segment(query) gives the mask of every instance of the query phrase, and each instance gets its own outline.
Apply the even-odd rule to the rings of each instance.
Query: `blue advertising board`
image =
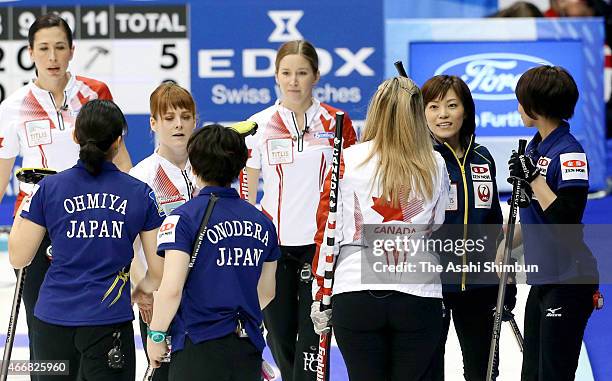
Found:
[[[573,132],[584,147],[589,157],[590,182],[591,190],[603,189],[606,185],[605,124],[603,88],[603,26],[601,18],[583,19],[422,19],[418,20],[398,19],[387,20],[385,24],[385,76],[396,75],[393,62],[400,59],[404,62],[408,73],[419,85],[435,74],[453,74],[462,77],[471,89],[476,103],[478,141],[488,147],[498,165],[498,179],[506,179],[508,172],[505,165],[512,150],[517,148],[519,138],[531,139],[536,131],[524,127],[517,111],[518,103],[514,95],[514,89],[521,74],[530,68],[542,64],[565,66],[574,77],[580,90],[580,98],[570,123]],[[503,181],[498,181],[499,190],[510,191],[510,185]]]
[[[517,110],[517,102],[514,90],[521,75],[530,68],[541,65],[557,65],[566,68],[574,77],[579,88],[584,88],[584,67],[581,53],[582,45],[579,41],[544,41],[462,42],[418,42],[409,44],[410,56],[410,75],[420,86],[433,75],[455,75],[461,77],[470,88],[476,105],[476,123],[478,136],[502,136],[533,135],[536,131],[531,128],[525,128]],[[580,98],[572,123],[572,131],[577,135],[581,135],[585,126],[583,122],[583,106],[584,100]]]
[[[382,77],[383,59],[383,34],[382,5],[363,0],[309,1],[222,2],[214,0],[193,2],[191,9],[194,16],[199,15],[206,22],[193,22],[191,37],[192,71],[192,89],[206,120],[223,121],[244,119],[272,104],[279,96],[274,79],[274,64],[276,51],[283,42],[299,39],[307,39],[317,46],[321,78],[313,94],[321,101],[345,110],[354,119],[363,119],[369,99]]]
[[[485,17],[498,11],[498,0],[441,0],[411,1],[408,7],[406,0],[385,0],[384,5],[385,19],[393,18],[397,19],[402,18],[456,18],[467,17],[472,18]]]

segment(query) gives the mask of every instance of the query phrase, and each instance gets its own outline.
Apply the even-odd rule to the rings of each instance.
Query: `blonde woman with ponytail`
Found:
[[[424,379],[442,329],[441,287],[438,274],[420,271],[420,262],[438,264],[438,257],[425,251],[406,251],[404,247],[381,248],[382,239],[404,239],[403,235],[383,235],[382,231],[411,232],[411,238],[427,238],[436,225],[443,222],[448,199],[449,183],[444,160],[433,148],[424,113],[423,99],[419,88],[409,78],[395,77],[382,82],[370,103],[362,142],[345,150],[341,162],[336,230],[336,265],[333,294],[333,321],[329,312],[318,312],[318,303],[321,299],[324,257],[320,257],[329,202],[330,175],[326,181],[318,212],[317,254],[314,261],[317,279],[313,292],[316,296],[311,315],[316,331],[320,332],[332,322],[337,341],[346,364],[351,381],[373,380],[404,381]],[[416,265],[414,272],[406,269]]]

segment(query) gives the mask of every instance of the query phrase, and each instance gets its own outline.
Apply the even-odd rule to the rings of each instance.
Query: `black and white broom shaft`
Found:
[[[18,270],[17,279],[14,294],[6,340],[4,350],[0,380],[6,381],[8,374],[8,370],[12,353],[16,330],[18,317],[22,296],[27,269],[23,268]]]
[[[334,256],[335,236],[336,218],[340,169],[340,164],[342,145],[344,112],[336,112],[335,134],[331,170],[330,188],[329,211],[325,234],[326,240],[322,243],[326,246],[320,248],[325,250],[324,276],[322,291],[322,300],[320,305],[321,311],[323,311],[331,308],[331,296],[333,283],[334,269]],[[317,361],[316,381],[327,381],[329,378],[329,352],[331,336],[331,326],[328,330],[320,334]]]
[[[2,366],[0,372],[0,381],[6,381],[8,376],[8,372],[16,331],[19,312],[23,291],[27,270],[27,268],[21,268],[18,272],[9,322],[4,350]],[[16,176],[19,181],[32,184],[36,184],[46,176],[51,175],[57,172],[47,168],[22,168],[16,172]]]
[[[323,289],[324,291],[321,306],[321,311],[330,308],[331,302],[331,290],[333,285],[334,259],[333,251],[335,244],[335,233],[337,205],[339,189],[340,165],[342,145],[342,136],[344,116],[344,112],[337,112],[336,117],[335,134],[332,160],[330,190],[329,212],[326,230],[326,254],[325,269]]]
[[[505,270],[509,262],[512,249],[515,227],[516,217],[519,209],[518,205],[521,185],[519,180],[515,179],[513,183],[513,188],[511,198],[510,212],[508,222],[508,228],[505,243],[503,260],[502,261],[502,268],[498,290],[498,294],[493,327],[487,371],[486,381],[493,381],[493,372],[495,368],[496,358],[496,354],[498,350],[503,315],[504,303],[508,274]],[[527,141],[522,139],[519,142],[518,154],[524,154],[525,152]]]
[[[511,328],[517,343],[521,352],[523,352],[523,350],[524,340],[519,328],[513,316],[508,322],[509,322]]]
[[[151,381],[153,378],[155,371],[156,368],[154,368],[149,365],[148,365],[144,376],[143,381]]]

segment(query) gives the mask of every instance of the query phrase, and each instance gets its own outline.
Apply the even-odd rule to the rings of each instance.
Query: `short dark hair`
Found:
[[[579,91],[573,78],[563,67],[545,65],[530,69],[522,75],[517,84],[515,91],[516,96],[526,114],[531,118],[536,119],[537,115],[551,119],[568,120],[574,115],[574,109],[579,97]]]
[[[244,140],[239,133],[232,129],[216,124],[212,124],[203,127],[194,133],[190,138],[187,145],[188,156],[194,172],[199,177],[208,183],[221,186],[229,186],[238,176],[241,170],[245,167],[248,156],[248,151]]]
[[[465,150],[469,144],[471,136],[475,133],[476,124],[475,123],[475,104],[469,88],[465,82],[459,77],[452,75],[437,75],[426,81],[421,90],[423,95],[423,101],[425,108],[429,102],[438,100],[443,98],[451,88],[457,94],[464,108],[464,118],[463,123],[459,132],[459,141]]]
[[[81,108],[75,122],[75,136],[80,146],[79,158],[83,161],[87,170],[94,176],[100,174],[103,162],[109,159],[109,150],[118,137],[123,136],[127,130],[127,125],[125,117],[119,107],[113,102],[109,100],[105,100],[96,99],[88,102]]]
[[[30,27],[28,34],[28,42],[30,47],[33,48],[34,46],[35,33],[41,29],[56,27],[60,27],[65,31],[66,37],[68,41],[69,47],[73,47],[73,37],[71,28],[65,20],[56,14],[53,13],[49,14],[45,14],[38,17],[36,19]]]

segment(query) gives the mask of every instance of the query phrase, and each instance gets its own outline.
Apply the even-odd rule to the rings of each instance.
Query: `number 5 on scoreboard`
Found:
[[[178,58],[176,54],[176,43],[167,43],[162,45],[162,61],[160,67],[163,69],[171,69],[175,68],[178,64]],[[163,61],[165,59],[166,62]],[[167,63],[169,59],[169,63]]]

